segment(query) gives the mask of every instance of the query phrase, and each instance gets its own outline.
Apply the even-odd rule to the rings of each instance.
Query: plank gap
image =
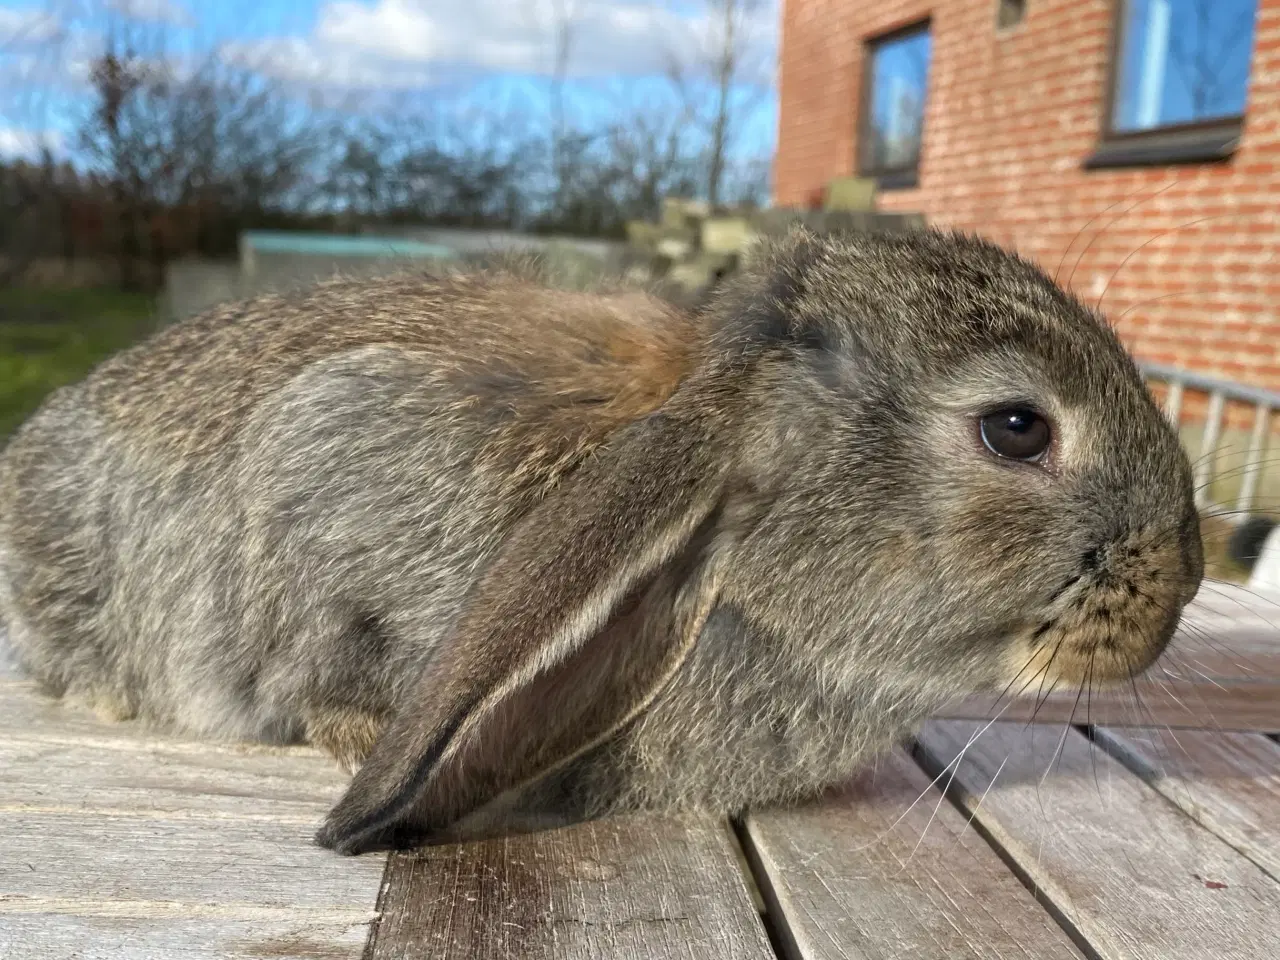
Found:
[[[756,881],[752,867],[738,833],[738,823],[734,818],[727,818],[724,823],[730,845],[735,853],[740,870],[740,875],[744,886],[748,891],[750,898],[758,913],[764,913],[765,907],[762,894]]]
[[[967,820],[970,829],[975,831],[1070,939],[1087,960],[1106,960],[1047,892],[1042,889],[1014,855],[1002,845],[967,804],[975,798],[963,787],[956,775],[963,756],[955,761],[956,770],[944,776],[947,767],[917,739],[912,740],[909,755],[943,793],[948,802]]]
[[[750,871],[749,880],[763,903],[760,918],[771,948],[779,960],[804,960],[794,932],[788,923],[777,892],[761,859],[761,855],[747,828],[744,818],[736,817],[731,820],[733,835]]]
[[[1280,870],[1274,839],[1267,846],[1268,825],[1280,821],[1280,815],[1268,816],[1254,809],[1252,823],[1231,822],[1237,817],[1250,814],[1249,795],[1224,795],[1211,783],[1200,779],[1195,768],[1196,759],[1187,749],[1215,750],[1219,758],[1235,757],[1228,736],[1238,737],[1236,749],[1256,735],[1190,731],[1182,733],[1187,745],[1175,739],[1175,748],[1184,753],[1186,768],[1180,770],[1169,756],[1170,768],[1162,771],[1158,759],[1146,755],[1141,741],[1129,738],[1134,731],[1117,732],[1101,727],[1087,732],[1091,742],[1144,782],[1180,814],[1219,838],[1279,882]],[[1252,771],[1233,769],[1232,773],[1255,775],[1262,769],[1271,770],[1269,763],[1275,762],[1274,775],[1280,775],[1280,761],[1268,756]],[[1280,814],[1274,786],[1270,795],[1270,808]],[[1275,746],[1270,738],[1258,736],[1256,744]],[[1219,739],[1215,745],[1209,738]]]
[[[386,856],[375,903],[376,918],[370,923],[368,933],[361,956],[361,960],[374,960],[379,932],[384,922],[388,892],[391,885],[392,863],[399,851],[391,851]]]

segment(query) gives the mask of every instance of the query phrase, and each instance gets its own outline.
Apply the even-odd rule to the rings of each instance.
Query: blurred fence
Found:
[[[1280,409],[1280,393],[1158,364],[1139,364],[1148,381],[1165,386],[1165,413],[1178,430],[1193,458],[1197,505],[1205,512],[1229,515],[1237,519],[1280,503],[1280,484],[1267,456],[1275,410]],[[1204,422],[1190,425],[1184,415],[1189,395],[1205,399]],[[1251,412],[1247,429],[1234,429],[1229,426],[1228,405],[1242,406]]]
[[[167,264],[160,307],[166,321],[181,320],[223,302],[304,288],[333,275],[352,277],[378,275],[408,269],[430,272],[458,263],[480,264],[491,258],[523,253],[537,253],[563,282],[588,282],[591,276],[620,272],[622,244],[552,237],[538,237],[501,231],[410,228],[348,235],[295,231],[247,231],[241,235],[239,260],[180,260]]]

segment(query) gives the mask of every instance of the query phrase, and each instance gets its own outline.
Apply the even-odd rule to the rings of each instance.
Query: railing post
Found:
[[[1174,427],[1178,428],[1180,424],[1184,385],[1182,379],[1168,379],[1168,393],[1165,406],[1166,415]]]
[[[1212,484],[1219,473],[1218,452],[1225,426],[1225,405],[1228,401],[1249,404],[1255,411],[1247,452],[1241,469],[1242,480],[1234,508],[1228,512],[1233,521],[1240,521],[1253,508],[1263,488],[1269,462],[1266,456],[1274,414],[1280,410],[1280,392],[1227,380],[1161,364],[1141,363],[1140,367],[1146,381],[1163,383],[1168,387],[1162,410],[1176,429],[1180,427],[1187,390],[1208,394],[1208,405],[1200,446],[1200,454],[1194,465],[1197,507],[1203,510],[1215,507],[1210,498]]]
[[[1238,513],[1242,515],[1249,511],[1256,495],[1259,481],[1262,471],[1262,462],[1269,435],[1272,411],[1271,406],[1260,403],[1255,406],[1255,415],[1241,487],[1236,507]]]
[[[1195,494],[1197,505],[1202,507],[1211,502],[1209,496],[1216,466],[1215,457],[1221,433],[1225,402],[1224,392],[1219,389],[1211,392],[1199,457],[1196,464],[1195,475]]]

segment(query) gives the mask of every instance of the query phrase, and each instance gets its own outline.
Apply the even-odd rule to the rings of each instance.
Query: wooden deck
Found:
[[[1280,597],[1262,600],[1238,588],[1211,586],[1198,599],[1163,686],[1142,685],[1146,711],[1134,709],[1132,695],[1095,698],[1087,711],[1072,698],[1051,698],[1033,724],[1022,706],[988,726],[989,702],[960,703],[904,748],[819,802],[795,809],[758,811],[736,825],[711,818],[624,818],[513,839],[385,857],[339,858],[311,845],[311,832],[344,784],[334,766],[311,750],[200,744],[158,737],[43,700],[0,659],[0,958],[51,958],[513,958],[912,960],[963,958],[1215,960],[1280,957],[1280,637]]]

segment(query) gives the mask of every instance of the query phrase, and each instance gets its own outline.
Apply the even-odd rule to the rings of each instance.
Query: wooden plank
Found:
[[[0,683],[8,680],[17,679],[19,675],[19,670],[16,652],[9,643],[6,628],[0,623]]]
[[[299,908],[303,910],[351,910],[353,900],[372,906],[381,879],[382,857],[341,858],[312,844],[314,825],[266,820],[236,820],[158,815],[111,816],[99,814],[56,814],[10,810],[0,815],[5,855],[0,861],[0,896],[70,901],[118,900]]]
[[[1176,673],[1181,663],[1216,678],[1239,679],[1280,679],[1275,669],[1280,656],[1280,593],[1217,581],[1206,581],[1184,612],[1182,620],[1165,661],[1171,663]]]
[[[323,914],[307,917],[293,915],[249,917],[185,916],[179,924],[173,919],[131,915],[140,911],[94,916],[58,914],[8,914],[0,901],[0,957],[30,960],[67,960],[73,958],[128,960],[281,960],[360,960],[369,935],[370,920],[357,916],[345,917]]]
[[[8,683],[0,687],[0,807],[55,804],[64,811],[120,808],[195,812],[193,805],[210,814],[319,820],[343,790],[348,779],[327,756],[308,748],[278,748],[246,744],[213,744],[167,739],[131,724],[103,723],[84,710],[39,696],[28,683]]]
[[[324,758],[237,757],[219,753],[204,755],[187,751],[169,751],[160,746],[131,750],[103,750],[97,746],[13,738],[0,731],[0,812],[18,809],[68,813],[144,814],[152,816],[164,811],[172,815],[284,820],[317,826],[342,792],[344,780]]]
[[[1228,618],[1244,618],[1247,622],[1256,621],[1263,625],[1280,624],[1280,592],[1263,589],[1251,588],[1246,585],[1213,580],[1204,583],[1187,610],[1193,615],[1218,616]]]
[[[1221,838],[1276,879],[1280,881],[1280,745],[1264,736],[1203,731],[1166,731],[1155,729],[1116,730],[1098,727],[1094,736],[1107,750],[1193,819]]]
[[[104,723],[81,709],[34,695],[28,685],[11,683],[0,687],[0,783],[45,782],[55,786],[154,786],[158,789],[198,789],[286,801],[328,803],[348,780],[329,757],[310,748],[185,741],[138,729],[135,724]]]
[[[1186,609],[1166,660],[1174,665],[1175,672],[1182,663],[1214,678],[1240,679],[1280,679],[1276,668],[1280,658],[1280,594],[1236,584],[1213,581],[1206,582]]]
[[[997,722],[965,749],[982,723],[929,723],[919,738],[921,754],[930,768],[939,768],[964,753],[956,774],[957,797],[979,825],[1097,955],[1110,960],[1201,960],[1205,957],[1268,960],[1280,952],[1280,885],[1245,857],[1193,821],[1074,729],[1066,728],[1058,758],[1051,764],[1061,733],[1036,727]]]
[[[1241,622],[1215,616],[1186,622],[1182,629],[1187,637],[1193,631],[1204,631],[1194,642],[1177,635],[1160,662],[1148,672],[1147,676],[1195,681],[1280,681],[1280,636],[1274,627],[1247,620]]]
[[[711,818],[625,817],[481,843],[435,847],[392,857],[382,904],[384,916],[373,936],[372,959],[431,957],[435,960],[550,957],[601,960],[765,960],[774,956],[739,869],[728,824]]]
[[[311,834],[346,780],[330,761],[313,751],[259,749],[171,740],[131,725],[101,724],[86,712],[38,697],[26,681],[3,680],[0,691],[0,956],[123,958],[180,957],[361,957],[374,920],[385,857],[340,858],[313,845]]]
[[[926,960],[1030,958],[1049,960],[1082,956],[1066,935],[985,842],[908,757],[898,750],[879,765],[817,803],[795,808],[760,811],[747,817],[748,850],[757,862],[756,874],[777,922],[785,925],[794,954],[804,960]]]
[[[1050,725],[1059,728],[1065,723],[1140,728],[1155,726],[1188,729],[1266,733],[1280,733],[1280,682],[1171,682],[1156,684],[1139,680],[1140,706],[1132,688],[1095,691],[1087,697],[1064,691],[1041,699],[1031,696],[997,702],[993,695],[963,698],[937,712],[937,720],[991,720],[999,714],[1001,721]]]

